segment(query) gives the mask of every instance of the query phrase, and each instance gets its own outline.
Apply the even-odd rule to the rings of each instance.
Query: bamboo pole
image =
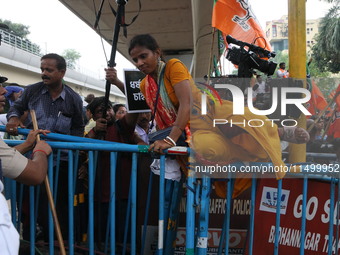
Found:
[[[306,5],[305,0],[288,0],[288,12],[289,52],[289,69],[290,77],[304,81],[304,88],[306,88]],[[289,162],[292,163],[302,162],[306,161],[306,144],[289,144]],[[306,128],[306,116],[303,114],[301,114],[298,120],[298,127]]]
[[[321,140],[323,144],[324,140],[324,139],[326,135],[327,134],[331,124],[333,116],[334,116],[336,112],[334,108],[331,114],[330,118],[327,123],[324,129],[324,130]]]
[[[214,42],[216,29],[214,27],[212,30],[212,31],[211,50],[210,48],[209,62],[207,78],[207,84],[210,85],[209,82],[210,84],[211,69],[213,58],[213,56]]]
[[[57,215],[55,207],[53,198],[50,187],[49,181],[47,176],[46,175],[44,182],[46,189],[48,200],[52,213],[53,218],[55,226],[55,229],[59,245],[60,251],[60,252],[62,255],[66,255],[65,247],[63,241],[62,232],[61,234],[60,226]],[[36,115],[34,110],[30,110],[30,112],[33,124],[33,129],[36,130],[38,129],[38,124],[36,119]],[[38,134],[37,139],[37,141],[40,141],[40,137]]]

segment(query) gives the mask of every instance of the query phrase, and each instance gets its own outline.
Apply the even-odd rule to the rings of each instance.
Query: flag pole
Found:
[[[210,80],[211,69],[212,63],[213,55],[214,39],[216,30],[217,29],[213,28],[212,33],[212,38],[211,47],[209,60],[209,64],[207,78],[208,76],[207,83],[209,86]]]
[[[218,56],[219,60],[218,58],[219,67],[221,75],[223,75],[222,68],[221,56],[224,54],[220,52],[223,51],[224,51],[224,47],[222,48],[221,49],[220,41],[221,37],[223,40],[223,36],[221,31],[219,30],[217,30],[217,35],[218,39],[217,37],[218,49]]]
[[[324,138],[328,131],[330,127],[330,125],[332,121],[332,119],[336,112],[334,108],[331,115],[331,116],[327,123],[325,127],[324,132],[321,139],[322,143],[324,140]]]

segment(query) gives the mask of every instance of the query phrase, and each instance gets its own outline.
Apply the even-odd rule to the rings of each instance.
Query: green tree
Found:
[[[75,69],[76,63],[76,61],[80,59],[81,57],[80,53],[73,49],[66,49],[65,51],[64,49],[62,56],[65,58],[68,68],[73,69]]]
[[[317,62],[313,60],[309,66],[309,69],[311,77],[316,77],[320,78],[319,77],[323,78],[330,77],[330,75],[331,73],[327,71],[321,71],[319,67],[318,66]]]
[[[29,27],[22,24],[16,23],[14,23],[8,20],[4,20],[0,19],[0,23],[6,24],[9,27],[8,32],[9,32],[15,35],[25,39],[28,37],[26,36],[30,34]]]
[[[289,70],[289,56],[287,51],[280,51],[276,52],[276,55],[274,59],[273,59],[276,64],[277,62],[277,66],[276,70],[280,69],[279,68],[279,64],[283,62],[286,64],[286,70]],[[274,72],[273,77],[274,78],[276,78],[276,72]]]
[[[321,20],[320,24],[319,33],[317,37],[317,43],[312,47],[313,52],[312,55],[318,69],[323,72],[328,71],[334,73],[340,72],[340,51],[339,47],[340,43],[340,5],[339,1],[331,0],[326,0],[327,2],[334,3],[333,7],[329,10],[325,17]]]
[[[9,27],[6,32],[10,33],[9,36],[5,37],[9,42],[17,47],[30,52],[37,55],[41,55],[41,50],[40,46],[32,42],[26,37],[30,34],[29,27],[22,24],[17,23],[13,23],[12,21],[0,19],[0,23],[2,23],[8,26]]]
[[[286,65],[286,69],[288,69],[289,65],[289,59],[288,52],[286,51],[278,51],[277,53],[276,51],[276,55],[274,59],[274,60],[279,66],[279,63],[284,62]],[[277,68],[279,68],[278,65]]]

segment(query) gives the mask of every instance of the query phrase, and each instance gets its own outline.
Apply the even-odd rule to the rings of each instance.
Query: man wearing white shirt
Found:
[[[143,141],[147,144],[149,144],[149,141],[148,136],[150,124],[151,118],[151,113],[149,112],[142,112],[144,113],[139,113],[135,130]]]
[[[276,73],[277,74],[277,78],[288,78],[289,76],[289,72],[286,70],[285,69],[286,67],[284,62],[283,62],[279,64],[279,68]]]

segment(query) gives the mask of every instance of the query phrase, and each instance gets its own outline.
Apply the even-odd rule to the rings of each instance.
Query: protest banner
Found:
[[[125,85],[125,93],[127,101],[126,102],[126,106],[129,113],[147,112],[151,112],[147,104],[143,95],[140,90],[140,84],[141,80],[146,76],[143,73],[137,70],[132,70],[124,69]]]

